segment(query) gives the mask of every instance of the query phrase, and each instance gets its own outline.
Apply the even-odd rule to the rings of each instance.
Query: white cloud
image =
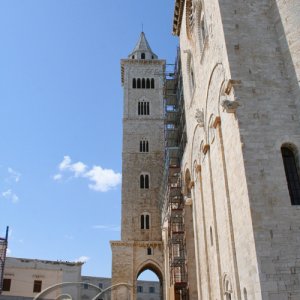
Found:
[[[53,179],[57,181],[61,179],[63,175],[62,172],[68,172],[72,174],[72,177],[80,178],[86,178],[90,181],[89,188],[96,191],[105,192],[110,190],[114,188],[121,183],[121,174],[116,172],[111,169],[104,169],[100,166],[94,166],[89,169],[84,163],[80,161],[73,163],[70,156],[66,155],[61,162],[58,167],[61,173],[54,174]]]
[[[62,174],[56,174],[54,175],[53,176],[53,180],[57,181],[61,179],[62,178]]]
[[[16,182],[19,182],[21,175],[22,174],[14,170],[10,167],[8,167],[8,172],[10,175],[10,179],[11,179]]]
[[[2,192],[2,197],[9,200],[13,203],[17,203],[19,201],[19,197],[10,189],[9,189],[4,192]]]
[[[75,174],[76,178],[77,177],[84,173],[87,167],[86,165],[81,162],[76,162],[78,163],[75,163],[71,165],[71,169]]]
[[[97,229],[107,231],[115,231],[119,232],[120,230],[120,226],[112,225],[96,225],[92,226],[93,229]]]
[[[68,156],[64,156],[63,160],[59,165],[59,170],[64,171],[62,170],[67,170],[69,167],[71,162],[71,158]]]
[[[89,184],[90,189],[97,191],[104,192],[105,192],[115,187],[121,183],[121,174],[117,173],[110,169],[103,169],[99,166],[94,166],[92,169],[84,174],[85,177],[90,178],[88,179],[94,183]]]
[[[89,259],[90,261],[90,257],[85,256],[81,256],[73,261],[78,262],[80,262],[84,263],[88,261]]]

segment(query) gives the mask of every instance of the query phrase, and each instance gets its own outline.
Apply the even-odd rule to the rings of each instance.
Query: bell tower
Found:
[[[127,58],[121,60],[122,83],[124,91],[123,120],[122,182],[122,218],[121,241],[111,241],[112,255],[112,285],[125,283],[129,284],[114,289],[112,293],[112,299],[136,299],[136,281],[139,274],[148,269],[154,272],[159,278],[162,287],[163,279],[163,255],[161,231],[161,216],[159,206],[159,193],[163,170],[164,160],[164,112],[163,93],[165,60],[158,59],[157,55],[152,51],[144,33],[142,31],[134,49]]]

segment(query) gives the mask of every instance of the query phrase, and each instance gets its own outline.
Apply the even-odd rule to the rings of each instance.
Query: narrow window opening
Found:
[[[149,176],[147,173],[145,176],[145,185],[144,183],[145,189],[149,189]]]
[[[147,78],[146,83],[146,88],[149,89],[150,89],[150,80],[151,79]]]
[[[143,78],[142,81],[142,87],[144,90],[146,86],[145,85],[145,78]]]
[[[153,248],[149,247],[147,249],[147,255],[152,255],[152,249]]]
[[[155,87],[154,77],[153,79],[152,77],[151,82],[151,89],[154,89]]]
[[[136,78],[133,78],[133,87],[135,90],[136,86]]]
[[[135,57],[136,56],[132,55],[132,59],[135,59]]]
[[[141,80],[139,77],[137,80],[137,88],[140,89],[141,87]]]
[[[295,156],[293,151],[289,148],[285,146],[284,145],[281,149],[284,166],[288,188],[291,200],[291,204],[294,205],[300,205],[300,183]]]
[[[141,59],[145,59],[145,53],[141,53]]]
[[[148,229],[150,228],[150,216],[148,215],[146,215],[146,227],[145,225],[146,229]]]
[[[140,141],[140,152],[143,152],[143,141]]]
[[[10,291],[11,287],[11,279],[9,278],[4,278],[3,281],[2,291]]]
[[[42,281],[38,280],[34,280],[33,291],[35,293],[40,293],[42,289]]]
[[[145,178],[143,174],[141,175],[140,176],[140,188],[143,189],[145,188]]]
[[[145,224],[145,219],[144,221],[145,217],[144,215],[141,215],[141,229],[145,229],[144,222]]]
[[[213,246],[213,236],[212,227],[210,227],[210,236],[211,246]]]

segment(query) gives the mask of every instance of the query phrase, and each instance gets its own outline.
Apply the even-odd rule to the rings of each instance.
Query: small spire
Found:
[[[140,35],[139,39],[133,51],[132,52],[128,57],[134,59],[157,59],[157,55],[153,53],[149,44],[147,40],[144,32],[142,31]]]

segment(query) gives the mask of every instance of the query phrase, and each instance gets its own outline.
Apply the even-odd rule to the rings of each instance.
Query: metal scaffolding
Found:
[[[8,241],[8,233],[9,229],[7,226],[6,230],[6,234],[4,238],[1,238],[0,236],[0,294],[1,294],[3,286],[3,281],[4,269],[6,256]]]
[[[170,268],[170,285],[174,287],[175,299],[188,300],[188,284],[186,260],[185,237],[184,214],[184,201],[182,193],[181,166],[181,162],[187,140],[186,135],[184,104],[181,70],[180,57],[178,53],[173,73],[166,73],[164,94],[165,98],[165,141],[166,145],[165,164],[162,188],[161,206],[163,222],[167,219],[168,227],[169,266]]]

